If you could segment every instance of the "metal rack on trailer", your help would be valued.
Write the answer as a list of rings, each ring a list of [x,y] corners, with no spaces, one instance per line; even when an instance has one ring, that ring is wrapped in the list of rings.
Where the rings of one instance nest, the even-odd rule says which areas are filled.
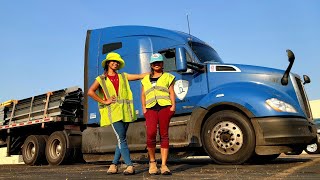
[[[12,123],[7,125],[3,125],[1,126],[0,124],[0,130],[9,129],[17,127],[28,126],[28,125],[41,124],[49,122],[56,122],[67,121],[63,119],[65,118],[62,118],[57,116],[55,117],[48,117],[43,119],[31,120],[27,122],[16,123]]]

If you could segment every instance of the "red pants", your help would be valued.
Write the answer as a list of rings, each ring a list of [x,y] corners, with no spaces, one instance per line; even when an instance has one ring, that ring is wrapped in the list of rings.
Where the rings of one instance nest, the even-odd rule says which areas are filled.
[[[171,118],[174,114],[174,112],[170,111],[170,106],[164,108],[159,111],[148,109],[146,113],[144,114],[146,119],[147,142],[147,147],[150,148],[155,148],[156,146],[156,141],[157,129],[159,123],[160,140],[161,148],[169,148],[169,137],[168,132],[170,120]]]

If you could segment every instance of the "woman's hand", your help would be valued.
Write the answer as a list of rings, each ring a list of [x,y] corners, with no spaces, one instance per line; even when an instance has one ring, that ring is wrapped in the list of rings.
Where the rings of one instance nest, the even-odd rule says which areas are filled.
[[[170,111],[174,112],[176,109],[176,107],[175,106],[171,106],[170,109]]]
[[[143,113],[144,115],[147,111],[147,109],[145,108],[143,108]]]
[[[108,105],[112,104],[110,103],[115,103],[116,102],[116,98],[117,97],[113,96],[112,97],[108,99],[103,101],[103,104]]]

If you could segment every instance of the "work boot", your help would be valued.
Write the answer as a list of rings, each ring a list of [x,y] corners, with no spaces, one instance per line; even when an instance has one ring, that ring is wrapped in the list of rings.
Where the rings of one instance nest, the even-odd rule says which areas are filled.
[[[132,166],[127,166],[127,167],[123,172],[124,175],[134,175],[135,173],[134,167],[131,165]]]
[[[107,172],[107,174],[116,174],[118,172],[118,168],[117,165],[113,164],[111,164]]]
[[[157,175],[158,174],[158,170],[156,161],[150,161],[149,164],[149,174],[152,175]]]
[[[161,170],[161,174],[164,175],[171,175],[171,173],[167,166],[166,165],[162,165],[160,169]]]

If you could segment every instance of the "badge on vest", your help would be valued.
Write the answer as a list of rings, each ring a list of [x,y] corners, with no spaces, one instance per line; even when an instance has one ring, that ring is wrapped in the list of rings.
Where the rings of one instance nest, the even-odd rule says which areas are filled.
[[[185,97],[188,91],[189,83],[189,82],[185,80],[177,80],[174,85],[174,91],[176,95],[179,98],[177,99],[183,100]]]

